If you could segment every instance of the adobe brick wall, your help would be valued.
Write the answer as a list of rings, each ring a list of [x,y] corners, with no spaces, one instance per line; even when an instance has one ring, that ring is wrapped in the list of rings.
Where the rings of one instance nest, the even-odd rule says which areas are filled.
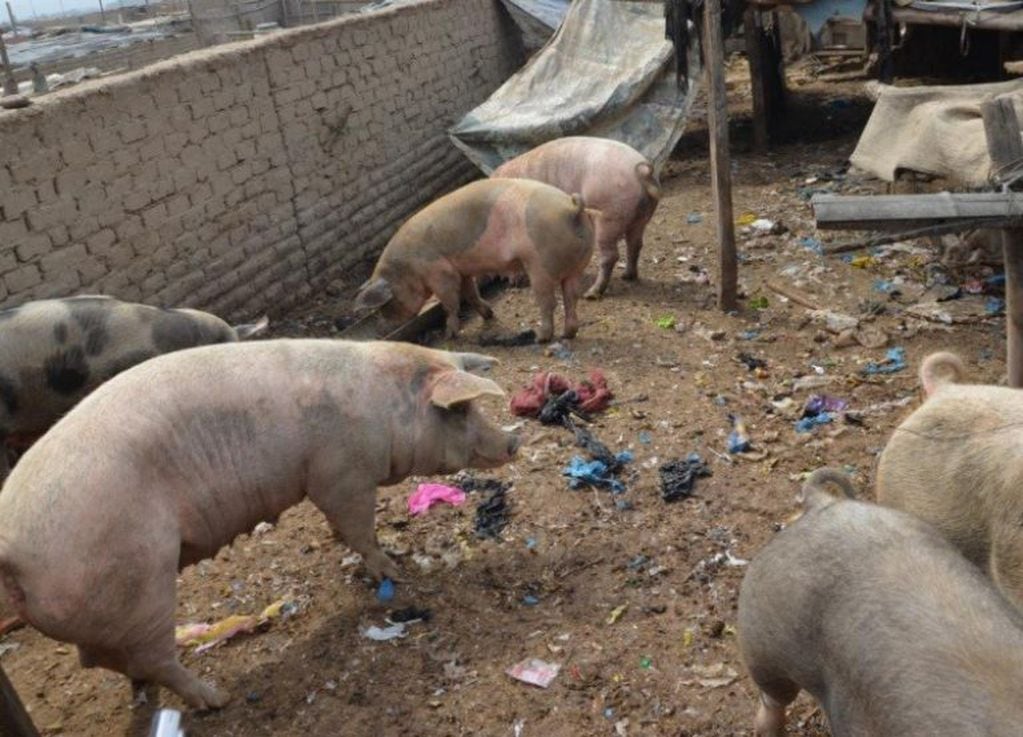
[[[31,299],[80,293],[103,293],[133,301],[199,307],[235,320],[265,312],[275,315],[309,297],[359,262],[374,257],[405,218],[435,197],[473,178],[477,172],[449,142],[444,130],[499,85],[520,62],[521,49],[498,0],[423,0],[370,14],[347,16],[324,24],[196,52],[109,80],[97,80],[43,97],[27,110],[0,112],[0,305],[9,306]]]

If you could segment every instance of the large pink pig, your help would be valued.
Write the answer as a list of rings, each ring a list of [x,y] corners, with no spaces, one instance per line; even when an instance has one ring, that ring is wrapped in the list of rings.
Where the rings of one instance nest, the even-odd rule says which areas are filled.
[[[626,242],[626,268],[622,278],[629,280],[638,279],[638,258],[643,245],[643,233],[659,202],[661,189],[652,164],[637,151],[626,144],[608,139],[577,136],[552,140],[503,164],[491,176],[533,179],[550,184],[568,193],[580,192],[587,205],[599,211],[596,221],[596,247],[600,255],[600,270],[596,281],[584,296],[596,299],[603,294],[618,259],[618,242],[624,238]]]
[[[140,682],[154,682],[172,690],[195,708],[220,707],[229,698],[180,665],[175,648],[176,577],[180,569],[213,555],[232,540],[308,497],[324,514],[346,544],[362,554],[371,573],[395,577],[398,569],[377,544],[374,523],[377,486],[395,484],[411,474],[426,475],[502,465],[516,453],[519,439],[490,422],[475,405],[477,397],[504,394],[494,381],[467,372],[492,365],[490,357],[445,352],[403,344],[305,339],[209,346],[170,353],[136,365],[99,387],[58,422],[23,457],[8,478],[0,498],[0,580],[18,614],[47,636],[77,645],[82,665],[107,667]]]
[[[486,320],[494,316],[491,307],[480,298],[475,277],[487,274],[516,274],[525,271],[540,310],[541,326],[536,335],[542,343],[553,336],[553,316],[558,288],[562,292],[565,314],[564,337],[573,337],[579,328],[576,308],[583,273],[592,255],[594,231],[593,215],[579,195],[569,196],[553,186],[524,179],[490,179],[473,182],[437,200],[407,220],[387,244],[370,279],[361,288],[356,301],[357,309],[380,308],[381,314],[391,322],[414,317],[432,294],[436,295],[446,311],[448,335],[453,336],[459,331],[459,305],[463,296]]]

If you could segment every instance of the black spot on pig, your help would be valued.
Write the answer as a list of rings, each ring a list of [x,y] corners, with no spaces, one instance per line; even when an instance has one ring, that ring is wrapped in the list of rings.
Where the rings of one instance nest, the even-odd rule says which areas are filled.
[[[431,372],[430,368],[425,366],[419,366],[416,370],[412,377],[410,384],[411,392],[413,396],[418,397],[422,391]]]
[[[17,388],[14,382],[7,376],[0,374],[0,400],[8,415],[14,415],[18,410],[19,404]]]
[[[17,316],[20,311],[20,307],[17,307],[4,310],[0,310],[0,322],[5,321]]]
[[[77,345],[66,350],[59,351],[48,358],[43,364],[48,386],[58,393],[64,395],[71,395],[83,388],[89,379],[89,371],[82,348]]]
[[[109,332],[107,326],[111,313],[109,301],[95,298],[81,298],[66,301],[72,317],[83,332],[85,351],[88,356],[95,356],[100,354],[109,342]]]
[[[54,326],[54,338],[58,344],[64,345],[67,341],[68,333],[67,323],[61,322]]]
[[[228,342],[234,337],[227,326],[207,325],[191,316],[171,310],[166,310],[153,322],[152,333],[153,343],[160,352],[169,352],[200,345]]]
[[[153,351],[145,350],[136,350],[123,354],[117,358],[108,365],[105,371],[105,379],[109,379],[118,374],[159,354]]]

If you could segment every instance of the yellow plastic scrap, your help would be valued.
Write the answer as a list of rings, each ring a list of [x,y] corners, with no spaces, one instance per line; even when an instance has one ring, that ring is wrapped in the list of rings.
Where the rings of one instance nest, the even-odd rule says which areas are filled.
[[[862,255],[854,258],[850,261],[850,265],[856,268],[866,269],[874,266],[877,264],[877,260],[873,256],[867,255]]]
[[[618,621],[628,608],[628,602],[613,609],[606,620],[606,625],[613,625]]]
[[[739,226],[746,226],[750,225],[758,219],[758,217],[755,213],[747,212],[741,215],[737,218],[736,223]]]
[[[686,628],[683,633],[683,646],[687,648],[692,646],[695,638],[694,632],[692,628]]]
[[[294,609],[294,603],[286,599],[282,599],[269,605],[258,615],[232,615],[212,624],[200,623],[191,623],[176,627],[175,634],[177,645],[183,647],[195,645],[197,653],[211,648],[241,633],[250,633],[276,619],[280,618]]]

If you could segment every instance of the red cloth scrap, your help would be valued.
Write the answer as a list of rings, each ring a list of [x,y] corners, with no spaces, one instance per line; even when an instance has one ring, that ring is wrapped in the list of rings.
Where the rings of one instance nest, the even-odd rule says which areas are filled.
[[[589,378],[574,385],[563,376],[550,372],[539,372],[533,378],[531,383],[513,395],[510,402],[510,411],[517,416],[536,417],[549,398],[559,395],[569,390],[574,390],[579,398],[579,409],[588,414],[600,412],[606,409],[614,395],[608,387],[606,378],[600,370],[590,372]]]

